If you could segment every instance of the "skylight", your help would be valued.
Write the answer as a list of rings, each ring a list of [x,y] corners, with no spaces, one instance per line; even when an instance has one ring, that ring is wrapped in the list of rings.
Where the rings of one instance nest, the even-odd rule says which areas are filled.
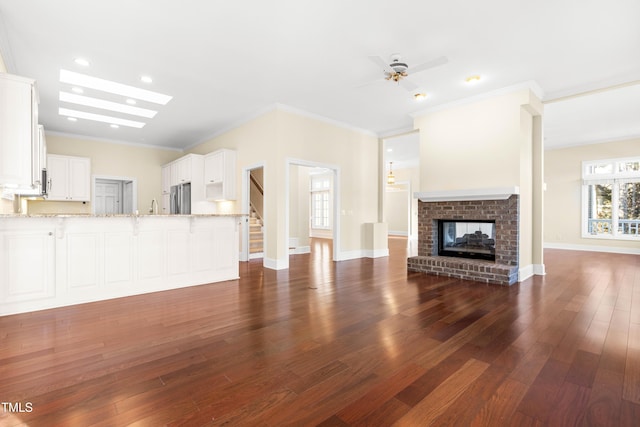
[[[137,128],[141,128],[145,126],[145,123],[137,121],[123,119],[115,117],[102,115],[80,111],[63,108],[59,108],[59,115],[65,116],[108,123]]]
[[[65,92],[60,92],[59,97],[60,101],[86,106],[133,115],[148,118],[153,118],[157,113],[157,111],[146,109],[104,100],[80,95],[77,95]]]
[[[83,74],[60,69],[60,82],[92,89],[119,95],[129,98],[141,100],[158,104],[165,105],[172,99],[172,96],[167,95],[103,79],[98,78]]]
[[[162,105],[166,105],[172,98],[171,96],[79,73],[67,70],[60,69],[60,83],[71,85],[68,89],[59,91],[59,102],[114,112],[150,119],[156,116],[157,111],[136,106],[136,100]],[[125,126],[136,128],[142,128],[147,123],[140,121],[127,119],[73,109],[65,108],[61,106],[58,113],[72,120],[82,119],[108,123],[114,127]],[[101,99],[100,93],[122,96],[122,102],[114,102],[113,100]],[[83,88],[93,90],[93,96],[83,95]]]

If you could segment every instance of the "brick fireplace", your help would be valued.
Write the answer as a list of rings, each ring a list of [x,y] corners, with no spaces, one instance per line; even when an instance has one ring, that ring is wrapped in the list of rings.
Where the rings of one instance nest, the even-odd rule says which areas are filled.
[[[519,213],[519,192],[517,187],[462,191],[418,193],[419,204],[418,211],[418,256],[408,258],[408,270],[502,285],[510,285],[518,281]],[[468,259],[438,255],[438,220],[491,221],[495,221],[495,261],[476,259]]]

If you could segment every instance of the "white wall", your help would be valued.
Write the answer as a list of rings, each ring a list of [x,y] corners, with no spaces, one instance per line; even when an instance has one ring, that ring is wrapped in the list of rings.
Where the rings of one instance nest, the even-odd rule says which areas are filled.
[[[544,194],[545,203],[544,222],[545,226],[544,239],[545,246],[550,247],[604,251],[629,252],[640,253],[638,242],[630,241],[582,238],[581,233],[581,199],[582,161],[640,156],[640,139],[628,140],[580,146],[545,151],[545,172],[546,190]]]

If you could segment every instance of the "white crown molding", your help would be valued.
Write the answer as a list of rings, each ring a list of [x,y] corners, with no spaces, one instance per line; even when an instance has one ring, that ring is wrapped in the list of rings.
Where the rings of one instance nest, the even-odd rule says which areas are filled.
[[[141,148],[156,149],[178,152],[182,152],[185,151],[179,148],[162,146],[149,144],[135,143],[127,141],[119,140],[114,140],[110,139],[100,138],[78,134],[73,134],[69,133],[50,130],[45,129],[45,134],[65,137],[75,139],[80,139],[103,143],[129,146]]]
[[[290,106],[284,104],[276,103],[276,110],[287,112],[316,120],[342,128],[378,138],[378,134],[372,131],[365,129],[353,126],[340,121],[323,116]]]
[[[477,189],[452,190],[419,192],[414,193],[414,198],[418,198],[422,202],[462,201],[491,200],[504,200],[515,194],[519,194],[519,187],[514,187],[481,188]]]
[[[300,109],[283,104],[277,103],[271,104],[264,108],[257,110],[250,114],[240,119],[235,121],[204,138],[202,138],[195,143],[185,147],[184,152],[240,127],[255,119],[260,117],[273,111],[282,111],[313,119],[327,123],[332,125],[378,138],[378,135],[374,132],[364,129],[352,126],[348,124]]]
[[[539,99],[543,99],[544,92],[537,82],[533,80],[509,86],[499,89],[483,93],[451,102],[438,105],[409,114],[413,119],[431,113],[446,110],[452,108],[470,104],[485,100],[499,96],[509,94],[518,91],[528,89],[532,91]]]
[[[545,143],[544,150],[549,151],[561,149],[571,148],[589,145],[604,144],[604,143],[625,141],[637,139],[640,139],[640,133],[636,134],[632,134],[626,135],[620,137],[612,138],[607,138],[588,141],[579,141],[568,143],[558,144],[554,144],[550,146],[546,146],[546,140]]]

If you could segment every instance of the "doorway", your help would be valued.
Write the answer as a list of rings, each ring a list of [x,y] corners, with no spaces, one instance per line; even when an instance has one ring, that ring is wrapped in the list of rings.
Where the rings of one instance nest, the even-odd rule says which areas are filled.
[[[137,209],[136,197],[137,191],[136,181],[134,178],[120,177],[93,176],[93,192],[92,213],[98,215],[121,214],[133,214]]]
[[[311,243],[312,238],[327,239],[332,247],[332,258],[335,262],[340,259],[339,247],[340,213],[339,169],[337,166],[294,159],[287,159],[287,212],[285,229],[286,233],[286,240],[289,244],[289,255],[309,253],[318,246]]]
[[[240,256],[240,261],[247,261],[251,259],[264,258],[264,250],[266,243],[266,236],[264,231],[264,227],[266,214],[264,207],[264,202],[266,194],[264,182],[264,163],[259,163],[243,168],[242,177],[242,211],[250,214],[245,219],[242,224]]]

